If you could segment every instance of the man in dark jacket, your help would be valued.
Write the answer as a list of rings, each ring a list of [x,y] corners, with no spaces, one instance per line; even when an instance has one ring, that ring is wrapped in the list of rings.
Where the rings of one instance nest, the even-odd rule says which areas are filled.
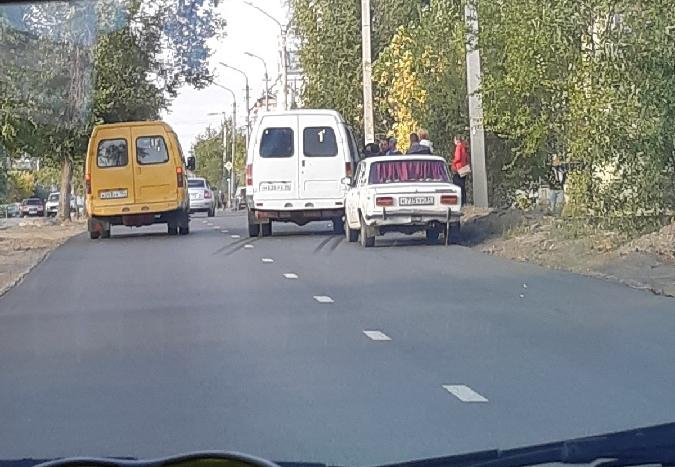
[[[431,154],[431,150],[429,147],[421,145],[419,137],[416,133],[410,133],[410,146],[406,154]]]

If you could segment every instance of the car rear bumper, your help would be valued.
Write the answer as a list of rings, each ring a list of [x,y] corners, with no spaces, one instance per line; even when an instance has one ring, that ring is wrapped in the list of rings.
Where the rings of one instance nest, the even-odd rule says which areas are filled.
[[[152,214],[173,211],[182,207],[180,203],[175,201],[171,202],[148,203],[142,204],[132,204],[108,206],[100,206],[95,203],[92,204],[88,199],[87,204],[89,213],[94,216],[101,217],[123,216],[135,214]]]
[[[311,210],[327,210],[340,209],[344,210],[344,198],[316,199],[266,199],[255,196],[247,199],[249,206],[256,210],[267,211],[274,211],[299,212]]]
[[[389,211],[385,208],[380,212],[374,212],[368,213],[363,217],[367,226],[425,226],[434,223],[440,223],[444,224],[448,222],[453,223],[459,221],[462,215],[460,211],[418,210],[404,210],[398,209],[395,211]]]
[[[201,199],[203,200],[191,200],[190,203],[190,211],[205,210],[210,210],[214,205],[213,201],[209,200],[205,200]]]

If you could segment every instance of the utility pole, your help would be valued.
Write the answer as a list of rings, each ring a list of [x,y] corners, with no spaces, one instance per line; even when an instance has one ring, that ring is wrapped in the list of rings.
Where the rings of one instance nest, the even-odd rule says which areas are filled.
[[[465,19],[468,31],[467,36],[466,54],[467,74],[467,90],[469,101],[471,164],[473,187],[474,206],[485,208],[489,207],[485,151],[485,138],[484,134],[482,98],[480,93],[481,81],[481,67],[480,54],[478,46],[479,21],[478,17],[477,0],[468,0],[465,9]]]
[[[361,0],[362,10],[362,56],[363,78],[363,106],[364,134],[365,144],[374,142],[374,124],[373,107],[372,84],[371,27],[370,0]]]

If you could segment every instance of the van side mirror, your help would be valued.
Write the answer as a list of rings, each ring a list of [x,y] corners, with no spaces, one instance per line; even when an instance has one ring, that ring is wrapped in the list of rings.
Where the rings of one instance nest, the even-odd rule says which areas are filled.
[[[188,170],[194,171],[196,168],[196,159],[194,156],[190,156],[187,158],[187,162],[186,166]]]

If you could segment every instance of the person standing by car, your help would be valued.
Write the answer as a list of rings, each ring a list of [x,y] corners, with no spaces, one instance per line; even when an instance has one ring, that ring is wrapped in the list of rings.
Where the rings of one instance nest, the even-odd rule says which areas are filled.
[[[410,146],[406,154],[431,154],[431,150],[430,147],[421,145],[420,143],[420,139],[417,133],[410,133]]]
[[[554,214],[561,212],[564,204],[564,186],[567,174],[565,169],[558,155],[553,155],[551,162],[551,167],[548,173],[549,193],[549,208],[551,213]]]
[[[397,142],[396,138],[391,138],[389,139],[388,148],[386,155],[401,155],[402,153],[398,150],[397,146]]]
[[[468,174],[469,162],[466,146],[461,135],[456,135],[454,138],[455,149],[454,156],[451,166],[453,174],[453,183],[461,188],[462,203],[466,205],[466,178]]]
[[[429,150],[428,154],[433,154],[434,149],[433,146],[432,142],[430,140],[429,131],[425,129],[421,128],[418,130],[418,134],[420,141],[420,145],[428,148]]]

